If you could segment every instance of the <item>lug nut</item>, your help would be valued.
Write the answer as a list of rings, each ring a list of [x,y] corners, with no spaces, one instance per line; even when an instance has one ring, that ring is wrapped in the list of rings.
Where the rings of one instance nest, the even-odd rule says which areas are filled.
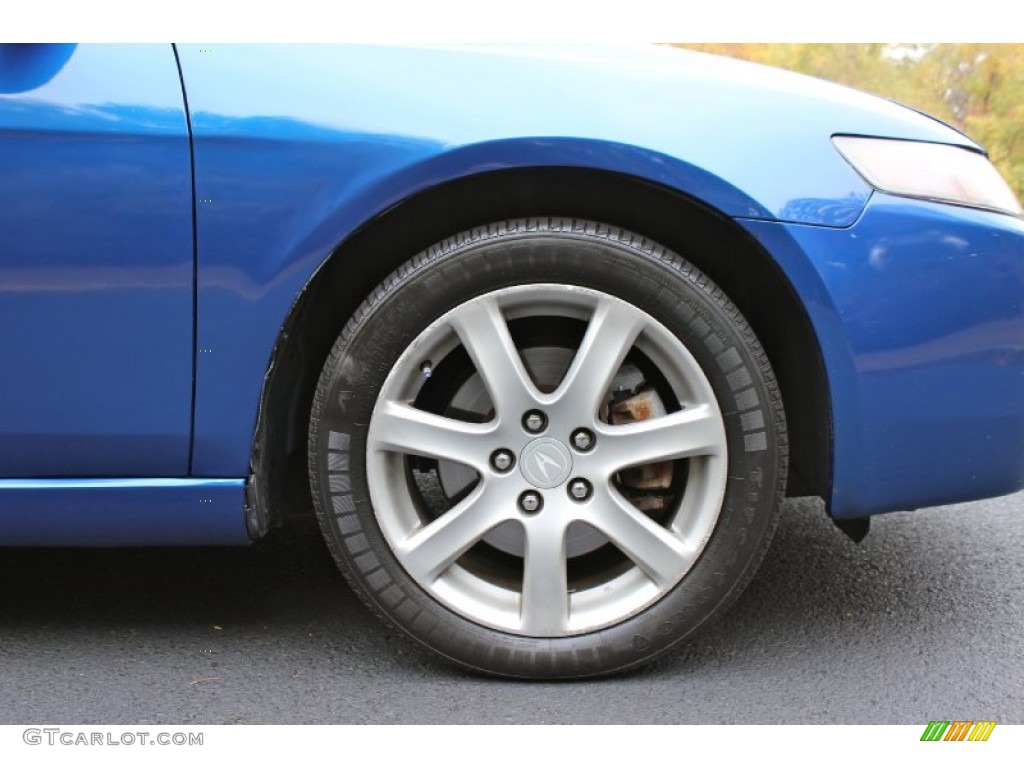
[[[494,469],[500,472],[507,472],[513,465],[515,460],[513,454],[509,451],[505,449],[500,449],[493,452],[490,459],[490,463]]]
[[[534,513],[539,512],[543,505],[543,500],[540,494],[534,491],[526,491],[521,494],[519,498],[519,505],[523,512]]]
[[[547,417],[541,412],[536,410],[532,410],[524,414],[522,421],[523,427],[529,432],[534,433],[538,433],[544,430],[547,424]]]
[[[589,429],[581,428],[573,432],[571,439],[573,446],[580,451],[588,451],[595,445],[595,436]]]
[[[568,488],[569,494],[575,501],[584,501],[588,499],[592,492],[592,488],[589,482],[581,478],[570,481]]]

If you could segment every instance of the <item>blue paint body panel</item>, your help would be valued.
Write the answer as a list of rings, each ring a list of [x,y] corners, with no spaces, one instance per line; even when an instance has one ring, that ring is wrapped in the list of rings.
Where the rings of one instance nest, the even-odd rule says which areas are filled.
[[[240,545],[249,543],[244,517],[244,481],[239,479],[183,479],[141,478],[135,479],[26,480],[0,480],[0,546],[161,546]]]
[[[837,130],[967,144],[969,140],[937,122],[884,101],[807,78],[697,54],[655,49],[543,49],[508,47],[445,49],[376,47],[212,46],[178,46],[193,125],[198,205],[198,342],[197,375],[193,471],[203,475],[241,475],[247,469],[262,380],[279,330],[303,286],[336,246],[366,221],[413,194],[446,181],[490,170],[544,166],[576,166],[625,174],[671,187],[733,216],[847,227],[859,216],[871,191],[833,148],[830,136]]]
[[[1016,217],[876,194],[856,226],[842,230],[764,222],[745,222],[745,226],[776,256],[804,300],[821,343],[832,393],[834,427],[834,475],[830,512],[839,519],[1008,494],[1024,487],[1024,223]]]
[[[188,474],[192,389],[193,248],[190,150],[187,123],[173,49],[169,46],[124,46],[2,45],[0,57],[0,477],[162,476]]]
[[[1024,226],[1019,218],[875,194],[831,146],[837,132],[976,146],[939,122],[869,96],[804,77],[695,54],[659,49],[428,48],[283,46],[178,46],[159,46],[53,46],[0,46],[0,479],[0,534],[0,545],[73,545],[246,543],[244,490],[262,388],[276,342],[292,307],[317,270],[347,237],[390,207],[436,185],[491,170],[571,166],[621,174],[673,189],[737,220],[774,257],[806,308],[824,355],[834,416],[832,514],[845,518],[1012,492],[1024,485]]]

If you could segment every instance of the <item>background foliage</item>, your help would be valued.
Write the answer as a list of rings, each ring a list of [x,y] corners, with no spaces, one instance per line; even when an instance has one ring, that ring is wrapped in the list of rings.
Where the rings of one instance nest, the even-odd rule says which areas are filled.
[[[991,158],[1019,197],[1024,197],[1024,44],[744,44],[687,44],[682,47],[721,54],[797,71],[848,85],[889,98],[936,116],[966,133],[986,148]]]

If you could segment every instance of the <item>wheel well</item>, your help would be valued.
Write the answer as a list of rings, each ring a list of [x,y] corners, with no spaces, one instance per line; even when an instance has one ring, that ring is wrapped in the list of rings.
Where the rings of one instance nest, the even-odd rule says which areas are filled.
[[[457,232],[498,220],[535,216],[559,216],[591,219],[629,229],[656,241],[687,258],[720,286],[747,318],[768,354],[780,385],[789,428],[790,453],[789,496],[829,496],[831,472],[831,403],[821,353],[807,314],[784,274],[759,244],[728,217],[670,189],[630,177],[604,172],[563,167],[490,172],[449,182],[409,198],[372,219],[338,246],[317,272],[294,305],[279,338],[265,382],[253,452],[250,510],[257,534],[312,506],[306,474],[306,434],[312,397],[321,368],[339,332],[352,313],[385,277],[416,253]]]

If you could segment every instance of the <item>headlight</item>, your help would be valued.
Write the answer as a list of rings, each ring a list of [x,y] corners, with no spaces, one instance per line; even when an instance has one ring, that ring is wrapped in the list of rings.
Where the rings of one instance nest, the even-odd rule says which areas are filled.
[[[911,141],[845,136],[835,136],[832,141],[843,156],[864,179],[876,189],[897,195],[946,202],[1018,215],[1022,215],[1022,208],[1015,195],[988,159],[983,154],[958,146]]]

